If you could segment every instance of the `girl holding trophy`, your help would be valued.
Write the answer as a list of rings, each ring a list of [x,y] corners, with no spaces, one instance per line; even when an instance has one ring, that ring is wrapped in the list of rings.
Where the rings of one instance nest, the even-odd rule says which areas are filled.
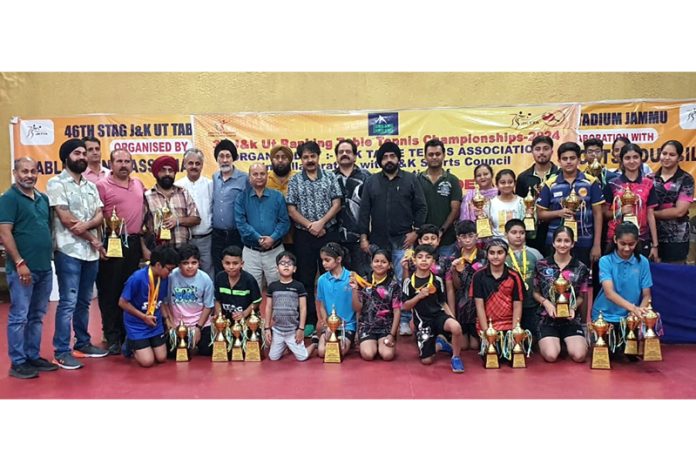
[[[488,201],[486,211],[491,221],[492,231],[494,237],[505,237],[505,224],[512,219],[518,219],[523,220],[525,216],[525,208],[523,198],[515,194],[516,180],[516,175],[511,169],[503,169],[496,174],[495,181],[499,194]]]
[[[498,195],[498,190],[493,184],[493,177],[494,173],[492,167],[487,164],[480,164],[474,168],[474,178],[480,192],[488,201]],[[479,211],[474,206],[472,201],[476,192],[474,189],[469,189],[465,194],[462,200],[460,212],[460,220],[467,220],[476,221]]]

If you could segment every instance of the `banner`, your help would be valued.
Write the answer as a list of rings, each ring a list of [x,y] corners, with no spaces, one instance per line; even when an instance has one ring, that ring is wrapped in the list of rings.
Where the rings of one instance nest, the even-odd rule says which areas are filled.
[[[610,169],[619,168],[619,161],[611,156],[611,145],[617,137],[622,136],[639,145],[643,151],[643,160],[655,171],[659,166],[659,148],[667,140],[679,140],[684,146],[684,158],[680,165],[687,172],[696,175],[696,101],[642,101],[626,103],[595,103],[582,105],[578,135],[580,142],[593,138],[598,138],[604,141],[606,153],[604,162]]]

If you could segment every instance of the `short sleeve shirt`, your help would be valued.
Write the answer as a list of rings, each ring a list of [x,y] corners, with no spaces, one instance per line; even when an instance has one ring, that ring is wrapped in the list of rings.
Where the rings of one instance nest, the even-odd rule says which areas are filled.
[[[286,333],[294,332],[299,327],[300,315],[300,298],[307,298],[307,293],[303,284],[297,280],[293,280],[289,283],[284,283],[280,281],[275,281],[270,284],[267,289],[267,293],[272,302],[272,310],[273,328],[281,332]]]
[[[694,178],[688,173],[678,168],[675,174],[667,180],[662,179],[662,168],[654,176],[655,188],[658,204],[657,210],[676,207],[676,201],[685,201],[691,203],[694,198]],[[689,222],[688,215],[682,216],[684,217],[665,220],[663,219],[657,220],[658,241],[661,243],[683,243],[689,241]]]
[[[127,337],[132,340],[141,340],[150,338],[164,333],[163,322],[161,312],[161,304],[166,300],[168,293],[168,278],[161,279],[156,308],[154,312],[157,321],[156,325],[152,327],[146,324],[139,318],[125,311],[123,315]],[[129,302],[137,309],[144,313],[147,312],[149,291],[149,266],[140,269],[133,273],[128,279],[121,295],[122,298]]]
[[[534,287],[545,299],[551,299],[550,291],[553,284],[561,272],[560,268],[555,261],[553,256],[541,259],[537,264],[534,273]],[[587,287],[589,271],[586,265],[576,258],[572,258],[563,271],[563,276],[572,286],[576,296],[580,296],[587,291]],[[542,316],[547,316],[546,310],[541,311]],[[575,320],[580,322],[580,316],[576,315]]]
[[[654,208],[657,204],[657,199],[654,187],[654,182],[651,178],[641,177],[639,176],[636,181],[629,181],[625,174],[621,174],[606,184],[603,189],[605,201],[609,204],[613,214],[618,214],[621,208],[620,199],[628,187],[639,198],[633,210],[638,219],[640,236],[641,240],[649,240],[650,237],[647,218],[648,208]],[[607,239],[612,240],[617,226],[621,219],[609,218],[608,225]]]
[[[442,175],[434,184],[425,172],[418,174],[418,180],[423,190],[428,210],[425,223],[432,224],[438,227],[442,226],[449,215],[452,201],[461,201],[462,197],[461,181],[454,175],[447,171]],[[440,243],[444,246],[449,245],[455,242],[454,224],[452,224],[443,235]]]
[[[394,309],[400,309],[401,305],[401,288],[397,280],[392,275],[375,287],[368,287],[360,290],[360,298],[362,303],[362,307],[360,321],[361,326],[366,326],[370,330],[385,330],[391,328],[394,317]]]
[[[403,281],[403,297],[404,301],[414,298],[422,287],[426,286],[430,281],[435,286],[436,292],[419,301],[412,310],[418,325],[430,322],[435,319],[438,315],[444,313],[443,305],[446,304],[445,286],[441,277],[432,274],[425,278],[418,277],[415,274]]]
[[[193,277],[188,277],[184,276],[180,269],[176,268],[168,278],[169,290],[167,302],[170,306],[174,323],[177,324],[183,319],[184,323],[187,327],[192,327],[199,323],[199,320],[204,308],[212,309],[214,306],[214,288],[213,283],[208,274],[199,269]],[[205,326],[209,326],[211,322],[211,315],[206,321]]]
[[[509,268],[516,270],[521,276],[523,282],[527,284],[524,295],[523,308],[536,307],[538,304],[533,296],[534,284],[534,275],[537,262],[543,258],[542,254],[537,250],[531,247],[525,247],[526,255],[526,266],[524,263],[524,254],[520,251],[515,251],[513,256],[515,257],[514,263],[510,252],[506,258],[506,263]]]
[[[349,284],[350,272],[344,268],[340,276],[336,278],[331,272],[327,272],[320,276],[317,285],[317,300],[321,301],[326,309],[327,315],[331,315],[331,310],[335,307],[336,313],[341,319],[345,321],[345,327],[346,331],[356,331],[356,315],[352,305],[352,289]]]
[[[261,302],[261,295],[258,284],[252,275],[243,270],[240,273],[240,278],[234,286],[230,286],[228,275],[225,271],[219,272],[215,278],[215,300],[219,302],[222,308],[223,315],[230,320],[234,313],[241,313],[252,304]]]
[[[484,300],[485,306],[486,316],[493,321],[493,325],[496,330],[503,331],[512,329],[513,307],[513,301],[523,301],[524,297],[524,289],[523,282],[520,275],[515,270],[509,270],[505,265],[501,277],[496,279],[492,274],[489,265],[484,269],[480,270],[474,274],[472,285],[472,290],[473,298],[479,298]],[[477,320],[477,330],[480,330],[480,326]]]
[[[627,301],[636,305],[640,305],[643,289],[652,287],[652,279],[648,259],[642,255],[638,261],[633,255],[627,260],[622,259],[614,250],[613,252],[600,258],[599,265],[600,275],[600,283],[607,280],[611,280],[617,294]],[[603,287],[599,293],[593,305],[592,318],[596,319],[601,310],[604,318],[608,322],[619,322],[621,318],[627,316],[627,310],[620,307],[607,299]]]
[[[308,178],[307,174],[303,171],[293,176],[289,183],[286,201],[288,205],[294,205],[299,213],[310,221],[317,221],[326,215],[330,209],[334,199],[343,199],[343,193],[336,177],[333,173],[318,169],[317,180],[312,180]],[[332,228],[337,224],[335,216],[325,226],[326,231]],[[306,230],[301,224],[295,223],[295,227],[302,230]]]

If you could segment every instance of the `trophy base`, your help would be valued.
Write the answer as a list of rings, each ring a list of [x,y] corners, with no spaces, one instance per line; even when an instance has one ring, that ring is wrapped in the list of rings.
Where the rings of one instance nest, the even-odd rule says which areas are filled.
[[[232,348],[231,361],[244,361],[243,351],[241,347],[237,346]]]
[[[478,238],[483,238],[492,237],[493,235],[490,227],[490,223],[488,217],[483,219],[476,219],[476,230]]]
[[[332,342],[330,341],[326,343],[326,347],[324,357],[324,363],[341,363],[342,359],[341,357],[340,342]]]
[[[162,228],[160,229],[159,238],[161,240],[171,240],[172,238],[171,229]]]
[[[604,346],[593,346],[591,369],[611,369],[609,358],[608,350],[608,346],[604,345]]]
[[[569,305],[567,304],[561,303],[563,304],[556,304],[556,318],[569,318],[570,314]]]
[[[513,353],[512,369],[513,368],[526,368],[526,361],[524,353],[520,352],[518,353]]]
[[[638,355],[639,351],[638,347],[638,343],[637,339],[633,338],[635,339],[627,339],[625,340],[626,344],[624,351],[625,356],[626,355]]]
[[[648,338],[644,339],[644,345],[643,361],[662,361],[661,347],[659,338],[655,337],[656,338]]]
[[[182,348],[178,347],[176,350],[176,362],[187,362],[190,360],[187,348]]]
[[[488,369],[496,369],[500,368],[500,365],[498,357],[497,352],[493,353],[486,353],[485,358],[485,368]]]
[[[226,342],[222,341],[215,341],[213,345],[212,362],[228,362],[229,360],[227,350]]]
[[[108,237],[107,251],[106,256],[110,258],[123,258],[122,244],[120,238],[112,237]]]
[[[633,224],[637,227],[639,227],[637,217],[636,215],[624,215],[623,220],[624,223],[629,222]]]
[[[246,341],[246,349],[244,357],[244,361],[255,362],[261,362],[260,346],[258,341]]]
[[[524,218],[525,231],[532,232],[536,231],[536,227],[534,218],[529,216],[528,216]]]
[[[576,239],[578,236],[578,231],[577,233],[578,228],[576,220],[564,219],[562,224],[566,227],[570,228],[573,232]]]

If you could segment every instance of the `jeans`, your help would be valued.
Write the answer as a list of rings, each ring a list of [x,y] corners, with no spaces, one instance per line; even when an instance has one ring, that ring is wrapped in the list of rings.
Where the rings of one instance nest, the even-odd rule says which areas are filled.
[[[7,331],[9,357],[13,365],[20,365],[30,359],[35,360],[39,358],[43,318],[46,313],[52,286],[52,270],[32,272],[32,282],[29,286],[22,284],[16,271],[7,274],[11,302],[9,311]]]
[[[214,228],[212,232],[211,253],[212,261],[215,275],[223,270],[222,263],[222,251],[229,246],[236,245],[241,249],[243,246],[241,239],[240,233],[235,229],[226,230]]]
[[[442,246],[440,246],[438,250],[438,254],[439,256],[448,257],[452,257],[457,258],[458,254],[458,249],[455,242],[453,244]]]
[[[207,273],[214,282],[215,275],[212,260],[212,235],[210,234],[203,237],[193,237],[188,241],[200,250],[200,269]]]
[[[56,356],[70,352],[71,323],[75,333],[76,339],[75,348],[79,349],[91,344],[91,338],[88,332],[89,310],[95,281],[97,276],[99,261],[84,261],[69,256],[56,250],[54,259],[59,288],[59,301],[56,312],[55,329],[53,340],[54,348]]]

